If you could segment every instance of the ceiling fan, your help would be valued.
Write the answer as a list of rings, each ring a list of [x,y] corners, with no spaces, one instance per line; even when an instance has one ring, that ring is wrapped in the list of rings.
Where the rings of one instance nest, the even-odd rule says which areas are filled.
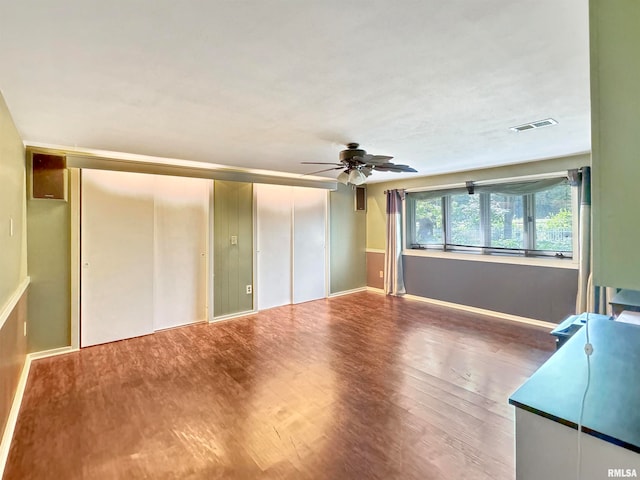
[[[338,175],[337,180],[344,184],[360,185],[365,182],[366,178],[371,175],[373,171],[406,172],[418,172],[414,168],[404,165],[391,163],[390,160],[394,157],[379,155],[370,155],[364,150],[359,148],[359,143],[347,143],[347,149],[340,151],[339,158],[340,163],[316,162],[301,162],[302,164],[325,165],[333,165],[333,167],[328,168],[307,174],[308,175],[320,173],[333,170],[344,170]]]

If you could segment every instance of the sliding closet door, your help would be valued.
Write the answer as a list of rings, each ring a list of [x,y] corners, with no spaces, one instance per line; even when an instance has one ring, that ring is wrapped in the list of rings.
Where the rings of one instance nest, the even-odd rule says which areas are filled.
[[[291,187],[275,185],[257,184],[254,187],[257,205],[257,305],[260,310],[291,303],[291,267],[292,191]]]
[[[153,286],[154,262],[154,177],[150,175],[96,170],[82,170],[81,246],[81,346],[83,347],[151,333],[153,329],[154,295]]]
[[[155,176],[155,203],[154,284],[155,290],[154,313],[154,328],[158,330],[206,320],[207,256],[207,237],[211,181],[203,179],[165,176]]]
[[[327,191],[323,189],[298,187],[293,187],[293,303],[299,303],[326,297],[326,258],[325,254]]]
[[[327,191],[322,189],[257,184],[255,188],[257,205],[257,297],[259,310],[292,303],[299,303],[326,297],[326,225]]]

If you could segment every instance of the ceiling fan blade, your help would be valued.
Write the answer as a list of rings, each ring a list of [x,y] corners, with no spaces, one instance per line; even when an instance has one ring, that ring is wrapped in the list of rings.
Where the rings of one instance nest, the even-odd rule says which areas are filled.
[[[342,163],[330,162],[299,162],[302,164],[321,165],[337,165],[341,166],[343,165]]]
[[[369,159],[368,158],[368,163],[377,164],[386,163],[390,160],[394,158],[390,156],[378,155],[368,155]]]
[[[396,165],[391,163],[387,163],[382,165],[374,165],[373,168],[378,171],[403,172],[418,172],[415,169],[406,165]]]
[[[337,167],[334,167],[321,170],[307,173],[304,173],[302,176],[312,175],[324,172],[335,170],[343,169],[345,167],[341,165],[342,166]]]
[[[408,165],[396,164],[389,161],[393,159],[393,156],[367,154],[365,150],[361,149],[357,143],[348,143],[346,150],[341,151],[339,157],[341,163],[325,162],[300,162],[301,164],[310,165],[330,165],[331,167],[309,173],[303,175],[310,175],[337,170],[345,170],[339,177],[351,174],[355,171],[362,177],[362,181],[376,170],[380,171],[399,172],[418,172]]]
[[[385,169],[394,168],[396,165],[390,162],[384,162],[386,163],[376,164],[372,164],[372,167],[376,169],[376,170],[380,170]]]
[[[399,171],[406,172],[417,172],[417,170],[407,165],[396,165],[396,167]]]

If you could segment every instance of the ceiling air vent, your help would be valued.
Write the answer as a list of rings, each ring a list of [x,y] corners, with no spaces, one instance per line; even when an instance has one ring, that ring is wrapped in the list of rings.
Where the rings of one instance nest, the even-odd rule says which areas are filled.
[[[522,132],[522,131],[545,127],[558,124],[558,122],[551,118],[541,120],[521,125],[512,127],[510,127],[510,130],[518,132]]]

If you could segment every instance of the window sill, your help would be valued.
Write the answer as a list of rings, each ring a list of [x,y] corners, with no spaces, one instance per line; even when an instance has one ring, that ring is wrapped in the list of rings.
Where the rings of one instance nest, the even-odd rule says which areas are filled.
[[[427,257],[448,259],[508,264],[533,266],[555,268],[561,268],[579,270],[579,264],[576,259],[564,259],[516,256],[487,255],[471,253],[447,252],[434,250],[410,249],[406,249],[401,252],[406,256]]]

